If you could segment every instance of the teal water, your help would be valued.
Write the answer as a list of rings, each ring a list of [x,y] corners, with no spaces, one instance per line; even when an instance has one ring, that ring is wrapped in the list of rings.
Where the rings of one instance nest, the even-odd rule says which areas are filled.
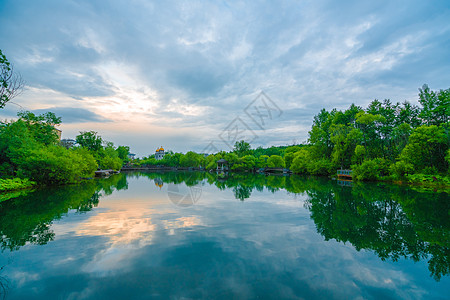
[[[199,172],[173,173],[151,173],[133,172],[72,186],[44,189],[22,194],[0,203],[0,235],[1,239],[0,270],[0,299],[356,299],[448,299],[450,294],[449,194],[442,191],[429,191],[388,184],[352,184],[317,178],[254,175],[248,174],[224,176]]]

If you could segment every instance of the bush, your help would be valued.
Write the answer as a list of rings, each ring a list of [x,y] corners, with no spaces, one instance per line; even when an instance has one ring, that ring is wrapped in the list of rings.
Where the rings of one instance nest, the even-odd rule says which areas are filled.
[[[290,166],[291,170],[295,173],[302,174],[307,173],[307,165],[310,160],[309,157],[309,153],[307,150],[303,149],[302,150],[295,152],[293,161],[292,162]]]
[[[313,175],[327,175],[334,174],[335,172],[336,167],[330,160],[326,159],[323,158],[316,161],[312,161],[307,163],[307,172]]]
[[[55,184],[61,184],[72,183],[76,181],[81,177],[88,177],[92,176],[97,167],[94,158],[90,154],[79,151],[68,150],[59,146],[50,146],[42,148],[34,149],[28,151],[26,156],[23,156],[15,162],[19,168],[18,174],[23,175],[20,177],[27,177],[39,183],[54,185]]]
[[[36,183],[27,179],[15,178],[13,179],[0,179],[0,191],[9,191],[22,189],[29,188],[36,184]]]
[[[435,175],[423,174],[419,173],[417,174],[407,175],[406,177],[410,183],[432,183],[439,184],[450,185],[450,177],[446,176]]]
[[[396,178],[400,179],[406,177],[404,176],[414,171],[414,169],[413,165],[404,161],[399,161],[391,165],[389,169],[391,174],[395,176]]]
[[[106,170],[110,169],[115,170],[119,170],[121,169],[123,164],[122,160],[118,157],[104,156],[106,157],[101,158],[99,163],[99,167],[102,169]]]
[[[381,158],[376,158],[372,160],[366,160],[360,165],[352,165],[353,174],[353,178],[357,180],[377,180],[383,177],[388,175],[389,168],[387,163],[385,159]]]
[[[277,155],[272,155],[267,159],[267,163],[269,168],[283,168],[285,167],[285,163],[283,158],[281,156]]]

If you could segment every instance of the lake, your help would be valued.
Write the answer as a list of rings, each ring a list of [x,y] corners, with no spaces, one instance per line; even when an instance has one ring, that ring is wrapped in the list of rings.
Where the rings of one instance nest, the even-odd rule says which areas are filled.
[[[115,175],[106,179],[92,180],[79,185],[49,188],[13,194],[10,199],[0,203],[0,231],[2,251],[0,257],[0,299],[302,299],[448,299],[450,294],[450,217],[450,196],[444,191],[429,191],[419,188],[379,183],[358,184],[312,177],[241,174],[220,175],[201,172],[131,172]]]

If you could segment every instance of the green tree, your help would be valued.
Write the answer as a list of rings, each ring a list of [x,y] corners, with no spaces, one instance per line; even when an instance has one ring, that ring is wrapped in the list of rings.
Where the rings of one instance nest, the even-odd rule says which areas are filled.
[[[95,152],[100,150],[104,147],[102,146],[103,142],[102,138],[94,131],[86,131],[84,132],[80,132],[80,134],[76,136],[76,142],[81,146],[86,148],[91,151]]]
[[[283,158],[281,156],[277,155],[273,155],[268,158],[267,163],[269,168],[283,168],[285,167],[285,163]]]
[[[130,152],[130,147],[128,146],[118,146],[116,150],[118,154],[118,157],[124,162],[128,161],[128,155]]]
[[[310,161],[310,155],[309,151],[305,149],[301,149],[295,153],[295,155],[291,165],[291,169],[294,173],[303,174],[308,172],[308,170],[307,166]]]
[[[116,170],[120,170],[124,162],[120,159],[118,151],[115,149],[113,143],[109,142],[107,142],[105,147],[99,150],[96,154],[99,166],[102,169],[108,170],[109,169]]]
[[[295,152],[286,152],[284,156],[285,164],[286,168],[290,168],[290,167],[295,156]]]
[[[336,111],[333,111],[330,113],[324,109],[322,109],[319,114],[314,117],[312,128],[309,133],[309,137],[308,141],[312,146],[311,153],[315,159],[326,158],[330,157],[332,150],[332,144],[330,136],[330,131],[329,129],[332,124],[332,120]]]
[[[256,167],[259,168],[266,168],[268,165],[268,161],[267,163],[269,156],[265,155],[262,155],[258,157],[256,161]]]
[[[192,151],[190,151],[180,158],[180,165],[184,167],[198,167],[201,165],[202,161],[202,156]]]
[[[332,125],[330,129],[332,133],[331,140],[334,145],[332,155],[332,162],[342,168],[346,168],[350,166],[352,156],[354,152],[355,147],[360,143],[362,138],[362,134],[360,130],[341,124]]]
[[[419,89],[419,101],[422,106],[420,115],[425,125],[438,125],[449,122],[450,114],[450,89],[444,90],[437,92],[431,90],[427,84],[424,84],[422,88]]]
[[[364,159],[364,158],[366,154],[365,148],[361,145],[357,145],[355,148],[354,153],[354,159],[356,163],[361,164]]]
[[[422,171],[427,168],[429,170],[433,169],[444,172],[448,169],[448,165],[445,159],[446,151],[447,153],[449,147],[448,142],[448,133],[446,133],[444,127],[434,125],[428,126],[424,125],[415,129],[409,138],[408,143],[401,153],[400,160],[412,165],[416,171]]]
[[[250,154],[251,147],[249,143],[248,143],[243,140],[239,141],[236,141],[234,146],[233,151],[240,157]]]
[[[62,119],[51,112],[47,112],[43,114],[37,115],[29,111],[22,111],[17,114],[20,120],[24,121],[27,126],[29,131],[32,135],[36,141],[42,143],[46,145],[54,145],[58,144],[58,138],[56,126],[60,125]]]

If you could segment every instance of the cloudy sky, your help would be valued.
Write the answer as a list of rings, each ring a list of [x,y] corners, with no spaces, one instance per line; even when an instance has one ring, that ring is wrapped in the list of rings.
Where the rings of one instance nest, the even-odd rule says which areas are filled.
[[[427,82],[433,90],[450,88],[450,4],[449,0],[435,1],[272,1],[156,1],[134,0],[118,1],[70,0],[62,1],[0,0],[0,48],[26,81],[26,90],[0,111],[0,119],[13,118],[21,108],[38,112],[51,111],[62,117],[63,138],[74,138],[80,131],[95,130],[105,139],[119,145],[129,145],[138,156],[150,155],[159,145],[178,152],[227,150],[236,138],[250,140],[253,147],[291,144],[305,141],[314,116],[322,108],[346,108],[352,103],[365,107],[373,98],[417,102],[417,89]]]

